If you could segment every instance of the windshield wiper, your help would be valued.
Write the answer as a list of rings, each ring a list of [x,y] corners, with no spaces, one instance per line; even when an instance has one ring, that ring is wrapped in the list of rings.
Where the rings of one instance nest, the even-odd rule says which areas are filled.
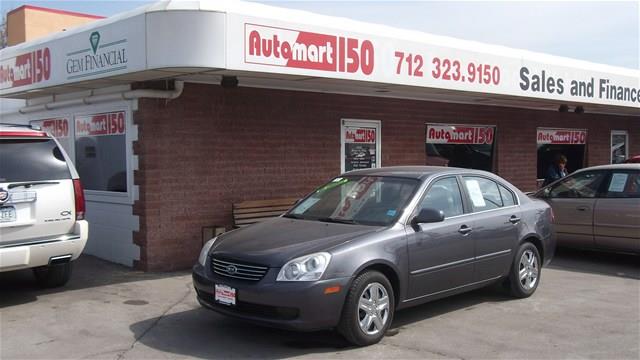
[[[57,181],[36,181],[32,182],[27,182],[13,183],[8,185],[7,188],[10,189],[23,186],[26,188],[29,188],[35,185],[52,184],[59,184],[59,182]]]
[[[329,217],[322,217],[324,218],[319,218],[316,220],[323,222],[339,223],[346,224],[352,224],[359,225],[360,223],[355,221],[355,220],[342,219]]]

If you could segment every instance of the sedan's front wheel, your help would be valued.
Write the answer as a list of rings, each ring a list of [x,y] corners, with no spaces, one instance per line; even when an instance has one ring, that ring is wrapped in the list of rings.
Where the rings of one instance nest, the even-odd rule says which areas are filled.
[[[393,319],[395,306],[393,289],[389,281],[382,273],[375,271],[367,271],[356,278],[348,292],[346,300],[338,330],[350,343],[360,346],[364,346],[374,344],[380,341],[388,329]]]
[[[519,298],[525,298],[531,296],[535,291],[540,281],[541,269],[541,265],[540,256],[536,246],[529,242],[526,242],[520,245],[512,266],[508,281],[509,288],[512,295]]]

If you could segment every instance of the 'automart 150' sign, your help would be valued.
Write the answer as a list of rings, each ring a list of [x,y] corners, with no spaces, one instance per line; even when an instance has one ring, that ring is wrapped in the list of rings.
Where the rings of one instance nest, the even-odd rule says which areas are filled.
[[[640,76],[632,70],[609,68],[595,64],[590,70],[565,65],[568,61],[559,61],[553,64],[535,61],[546,57],[520,51],[488,46],[471,51],[455,42],[434,41],[427,35],[422,36],[414,32],[401,38],[395,38],[367,33],[364,25],[361,33],[301,24],[284,23],[230,14],[228,24],[228,43],[227,65],[229,69],[345,79],[384,83],[541,98],[579,102],[591,102],[640,107]]]

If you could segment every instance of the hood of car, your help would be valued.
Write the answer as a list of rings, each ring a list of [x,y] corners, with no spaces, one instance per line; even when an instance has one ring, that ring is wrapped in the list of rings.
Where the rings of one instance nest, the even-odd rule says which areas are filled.
[[[281,267],[288,261],[294,258],[317,252],[327,251],[333,247],[363,235],[379,231],[383,227],[320,222],[321,221],[302,220],[278,217],[221,235],[214,245],[212,252],[215,257],[237,260],[258,265],[273,267]]]

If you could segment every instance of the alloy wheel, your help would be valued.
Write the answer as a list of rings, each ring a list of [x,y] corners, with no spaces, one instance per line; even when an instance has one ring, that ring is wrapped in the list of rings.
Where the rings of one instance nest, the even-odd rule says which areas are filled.
[[[385,326],[389,318],[389,297],[386,289],[382,284],[375,282],[368,285],[361,294],[358,304],[358,321],[360,329],[367,335],[375,335],[385,328]]]

